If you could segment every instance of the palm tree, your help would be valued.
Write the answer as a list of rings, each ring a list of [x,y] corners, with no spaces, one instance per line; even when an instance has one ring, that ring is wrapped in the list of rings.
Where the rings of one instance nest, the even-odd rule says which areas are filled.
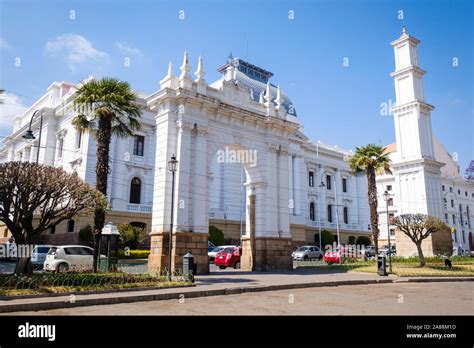
[[[138,120],[141,116],[139,106],[135,102],[137,96],[131,89],[128,83],[112,78],[104,78],[100,80],[92,79],[82,84],[75,94],[74,104],[77,109],[89,111],[77,115],[72,122],[78,132],[87,131],[95,135],[97,143],[96,182],[96,189],[106,195],[109,170],[109,153],[112,136],[117,136],[123,138],[133,135],[135,130],[141,128]],[[101,234],[105,221],[105,209],[96,209],[94,217],[94,243],[95,247],[94,258],[94,271],[97,271],[97,260],[99,253],[98,246]]]
[[[366,172],[368,183],[368,198],[370,210],[370,220],[373,239],[376,255],[378,255],[378,237],[379,231],[378,227],[377,202],[376,174],[384,173],[391,174],[390,165],[390,160],[385,147],[371,144],[361,147],[356,147],[356,151],[354,155],[349,158],[349,164],[351,169],[354,173],[361,172]]]

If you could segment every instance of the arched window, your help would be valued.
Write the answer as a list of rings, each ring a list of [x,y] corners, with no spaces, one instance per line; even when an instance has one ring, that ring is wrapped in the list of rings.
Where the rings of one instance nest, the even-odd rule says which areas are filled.
[[[315,209],[314,202],[311,202],[309,208],[310,219],[311,221],[315,221]]]
[[[328,205],[327,208],[327,218],[328,222],[332,222],[332,205]]]
[[[140,204],[141,198],[141,181],[139,178],[135,177],[131,180],[130,191],[130,201],[128,202],[135,204]]]

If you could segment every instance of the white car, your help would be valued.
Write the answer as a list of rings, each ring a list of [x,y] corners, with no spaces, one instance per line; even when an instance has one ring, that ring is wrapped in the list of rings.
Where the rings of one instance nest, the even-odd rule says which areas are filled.
[[[89,247],[80,245],[66,245],[64,246],[57,246],[51,247],[46,257],[43,267],[44,271],[52,271],[63,272],[71,270],[72,271],[89,271],[93,269],[93,249]]]
[[[209,261],[212,262],[213,262],[215,258],[217,253],[221,251],[222,251],[227,248],[232,248],[236,246],[234,245],[226,245],[222,246],[218,246],[213,249],[212,250],[208,252]]]

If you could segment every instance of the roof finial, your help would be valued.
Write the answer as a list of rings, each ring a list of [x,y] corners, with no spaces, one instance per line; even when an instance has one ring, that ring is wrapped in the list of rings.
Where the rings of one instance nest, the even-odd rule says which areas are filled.
[[[280,86],[278,86],[277,91],[277,96],[275,100],[275,101],[277,105],[277,109],[280,109],[282,105],[283,101],[281,94],[281,91]]]
[[[233,58],[232,52],[231,51],[228,57],[228,63],[232,62]]]
[[[404,24],[402,27],[402,34],[406,34],[406,28]]]
[[[259,98],[259,102],[260,104],[264,104],[264,91],[261,91]]]
[[[265,100],[268,102],[270,102],[272,99],[270,87],[270,83],[268,81],[267,83],[265,95]]]
[[[173,72],[173,65],[171,61],[170,60],[168,67],[168,71],[166,77],[171,77]]]
[[[188,63],[188,54],[186,50],[184,52],[183,60],[183,64],[180,68],[181,72],[180,79],[186,78],[190,78],[188,74],[190,70],[190,67]]]
[[[199,56],[198,63],[197,71],[195,73],[196,78],[197,76],[196,82],[204,82],[204,77],[206,73],[205,72],[203,66],[202,58],[203,57]]]

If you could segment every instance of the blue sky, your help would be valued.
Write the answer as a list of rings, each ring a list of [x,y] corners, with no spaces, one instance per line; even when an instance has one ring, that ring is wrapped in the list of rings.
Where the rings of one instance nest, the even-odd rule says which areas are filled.
[[[433,131],[450,153],[457,152],[462,171],[474,157],[473,54],[473,4],[468,1],[247,1],[240,0],[226,1],[90,1],[42,1],[0,0],[1,19],[0,36],[0,86],[8,91],[7,103],[0,118],[0,136],[4,136],[12,116],[7,113],[32,104],[54,80],[77,82],[91,75],[117,77],[128,81],[139,91],[150,93],[159,89],[159,81],[166,73],[168,61],[173,61],[177,74],[184,49],[189,51],[191,65],[196,68],[198,56],[202,54],[208,83],[218,78],[217,68],[224,63],[230,51],[236,56],[273,72],[272,82],[279,85],[291,98],[310,138],[350,149],[370,142],[386,144],[395,141],[392,117],[380,115],[380,104],[395,100],[393,82],[389,75],[394,69],[393,51],[389,43],[401,34],[402,21],[397,18],[401,9],[409,33],[420,39],[420,66],[429,72],[425,75],[425,91],[427,102],[437,107],[432,114]],[[130,67],[124,67],[124,57],[130,58]],[[21,66],[15,67],[15,58],[21,58]],[[457,58],[459,65],[453,68],[453,58]],[[289,19],[289,11],[294,11],[294,19]],[[348,58],[349,66],[343,66],[344,58]]]

